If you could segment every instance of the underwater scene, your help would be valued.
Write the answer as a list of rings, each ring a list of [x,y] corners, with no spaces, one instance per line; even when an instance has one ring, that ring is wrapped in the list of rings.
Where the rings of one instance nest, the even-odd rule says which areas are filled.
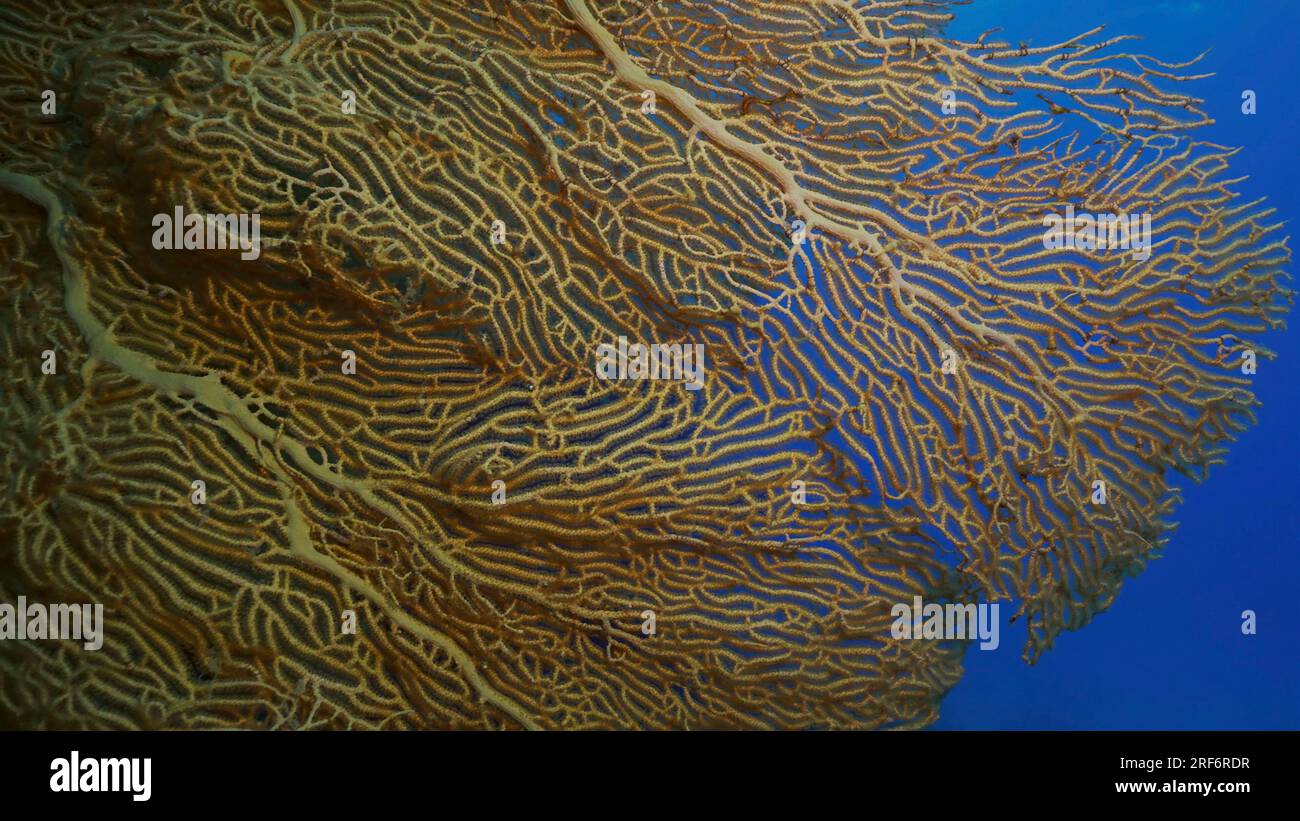
[[[1300,342],[1293,330],[1291,231],[1300,212],[1300,3],[1289,0],[1095,2],[888,0],[2,0],[0,25],[0,728],[11,730],[1300,730]]]

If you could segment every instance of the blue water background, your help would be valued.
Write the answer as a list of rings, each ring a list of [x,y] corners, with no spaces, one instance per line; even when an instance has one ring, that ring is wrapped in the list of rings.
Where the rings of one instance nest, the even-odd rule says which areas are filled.
[[[1230,446],[1227,465],[1212,469],[1208,481],[1199,485],[1173,474],[1184,489],[1184,502],[1175,517],[1180,523],[1164,553],[1141,577],[1127,581],[1116,603],[1082,631],[1066,634],[1031,668],[1019,658],[1025,637],[1023,624],[1004,626],[998,651],[966,653],[966,676],[945,701],[937,729],[1300,729],[1300,424],[1300,316],[1292,315],[1290,330],[1264,338],[1280,358],[1262,362],[1253,385],[1260,400],[1259,423]],[[1293,238],[1300,210],[1300,0],[1194,0],[1061,2],[1054,0],[980,0],[960,8],[947,34],[964,39],[1001,25],[997,38],[1039,46],[1058,42],[1104,21],[1107,34],[1140,34],[1144,39],[1123,49],[1170,61],[1188,59],[1210,48],[1197,73],[1216,74],[1187,86],[1217,123],[1200,130],[1199,139],[1244,148],[1232,161],[1232,176],[1250,176],[1237,187],[1245,201],[1265,195]],[[1242,90],[1256,91],[1259,111],[1250,117],[1240,111]],[[1241,634],[1241,613],[1249,608],[1257,613],[1257,635]]]

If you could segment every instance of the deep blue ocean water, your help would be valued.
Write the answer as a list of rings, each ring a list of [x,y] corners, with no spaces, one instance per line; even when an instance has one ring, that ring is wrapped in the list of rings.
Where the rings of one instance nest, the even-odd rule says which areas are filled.
[[[944,702],[939,729],[1300,729],[1300,432],[1300,315],[1292,315],[1289,330],[1263,339],[1279,358],[1262,362],[1253,387],[1262,402],[1257,424],[1231,445],[1227,460],[1200,485],[1178,477],[1185,499],[1174,518],[1180,523],[1163,554],[1141,577],[1127,581],[1115,604],[1080,632],[1066,633],[1032,668],[1019,658],[1025,637],[1023,624],[1004,626],[998,651],[968,650],[965,677]],[[1121,48],[1175,62],[1211,50],[1194,73],[1215,73],[1186,87],[1217,123],[1199,130],[1198,139],[1244,148],[1232,161],[1232,177],[1250,176],[1236,186],[1245,201],[1265,195],[1296,244],[1300,213],[1300,0],[1096,0],[1084,3],[1055,0],[980,0],[960,8],[946,34],[967,40],[1000,25],[997,39],[1047,46],[1105,22],[1108,34],[1140,34],[1144,39]],[[1259,109],[1253,117],[1241,113],[1242,90],[1255,90]],[[1242,635],[1241,613],[1249,608],[1257,613],[1257,635]]]

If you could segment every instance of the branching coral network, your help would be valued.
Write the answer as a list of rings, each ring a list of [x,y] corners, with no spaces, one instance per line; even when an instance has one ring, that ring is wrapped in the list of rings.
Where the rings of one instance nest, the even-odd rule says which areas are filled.
[[[961,675],[962,642],[895,639],[890,607],[914,599],[1005,602],[1029,624],[1029,660],[1103,608],[1166,542],[1177,497],[1169,470],[1201,477],[1253,418],[1251,379],[1238,365],[1290,309],[1287,243],[1266,207],[1239,199],[1227,166],[1233,150],[1194,138],[1209,121],[1194,96],[1196,67],[1122,52],[1126,39],[1095,29],[1049,47],[946,37],[947,4],[913,0],[280,2],[20,3],[0,8],[0,277],[6,369],[0,473],[0,596],[105,603],[103,650],[56,642],[0,643],[0,723],[26,727],[919,727]],[[705,346],[705,386],[599,379],[596,348],[617,338]],[[173,210],[260,215],[261,255],[155,247],[153,216]],[[1045,249],[1043,218],[1066,211],[1149,215],[1154,236],[1146,259],[1105,248]]]

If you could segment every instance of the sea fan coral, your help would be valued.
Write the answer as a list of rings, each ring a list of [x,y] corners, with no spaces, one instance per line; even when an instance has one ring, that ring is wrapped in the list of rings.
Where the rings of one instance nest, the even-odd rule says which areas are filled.
[[[832,0],[731,2],[170,0],[147,4],[20,0],[0,10],[0,281],[5,377],[0,505],[0,597],[105,603],[105,646],[93,653],[72,642],[0,642],[0,722],[21,727],[912,727],[927,724],[961,673],[962,642],[895,639],[890,607],[920,594],[932,600],[1004,602],[1029,624],[1029,659],[1090,619],[1162,545],[1177,498],[1168,470],[1200,476],[1253,417],[1250,381],[1238,362],[1288,310],[1287,245],[1258,203],[1238,202],[1226,173],[1230,150],[1191,138],[1208,120],[1189,93],[1192,67],[1131,55],[1098,28],[1049,47],[945,38],[945,3]],[[707,363],[701,391],[670,380],[602,380],[596,351],[619,340],[704,346]],[[1149,256],[1096,247],[1045,248],[1043,219],[1069,210],[1151,218]],[[260,252],[158,246],[159,216],[181,213],[258,215]]]

